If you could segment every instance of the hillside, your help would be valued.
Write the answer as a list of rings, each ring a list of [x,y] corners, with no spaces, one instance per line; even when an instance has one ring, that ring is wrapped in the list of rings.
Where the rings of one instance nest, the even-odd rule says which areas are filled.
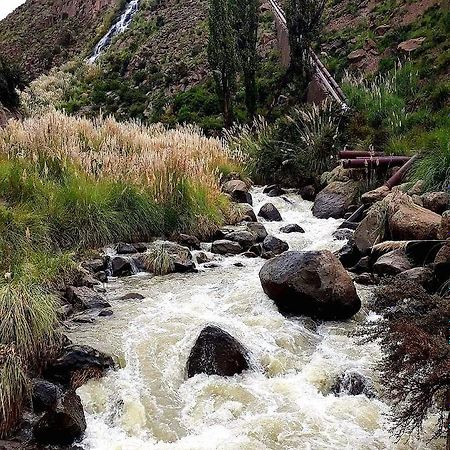
[[[92,46],[107,29],[123,2],[119,0],[29,0],[0,22],[0,54],[20,65],[25,79],[29,81],[46,72],[53,67],[57,66],[89,50]]]

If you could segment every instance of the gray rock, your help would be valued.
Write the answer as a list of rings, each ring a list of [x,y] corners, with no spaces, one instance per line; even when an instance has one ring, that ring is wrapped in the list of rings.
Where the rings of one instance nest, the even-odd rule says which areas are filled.
[[[270,235],[263,240],[262,246],[262,257],[268,259],[280,254],[288,250],[290,246],[286,242],[274,236]]]
[[[271,203],[265,203],[261,208],[258,214],[258,216],[263,218],[268,221],[282,221],[282,219],[281,215],[276,207]]]
[[[203,264],[211,261],[211,260],[205,252],[200,252],[196,254],[196,259],[198,264]]]
[[[359,192],[360,184],[355,181],[350,181],[344,182],[334,181],[317,194],[313,207],[313,216],[324,219],[333,218],[343,218],[349,207],[351,205],[355,202]]]
[[[333,234],[333,237],[337,240],[348,240],[353,237],[354,232],[355,231],[350,229],[344,228],[336,230]]]
[[[290,224],[280,228],[280,232],[285,233],[305,233],[305,230],[297,224]]]
[[[304,315],[323,320],[344,320],[348,319],[358,312],[361,307],[361,303],[351,278],[337,258],[330,251],[314,251],[304,252],[288,251],[266,262],[262,268],[259,275],[264,292],[274,301],[283,314]]]
[[[106,301],[106,299],[104,296],[85,286],[79,287],[70,286],[67,290],[66,295],[67,300],[72,304],[79,308],[84,309],[99,309],[112,306]]]
[[[341,375],[336,381],[332,387],[330,391],[336,395],[364,395],[370,398],[376,397],[375,396],[373,385],[368,379],[358,372],[354,370],[348,370]]]
[[[243,252],[244,250],[239,243],[223,239],[225,240],[218,240],[213,242],[211,248],[211,252],[214,253],[224,255],[228,254],[235,255]]]
[[[250,222],[251,223],[247,223],[247,230],[251,233],[256,237],[257,242],[261,242],[266,238],[268,234],[266,229],[264,225],[260,223]]]
[[[125,243],[120,242],[122,243],[118,243],[116,247],[116,250],[118,254],[132,254],[137,253],[137,251],[133,244]]]
[[[241,247],[245,250],[249,249],[256,241],[256,236],[250,232],[248,231],[235,231],[225,235],[224,239],[227,240],[231,241],[236,242],[241,245]]]
[[[177,237],[177,243],[192,250],[200,250],[201,248],[199,239],[197,237],[185,234],[179,234]]]
[[[129,276],[133,274],[133,270],[130,259],[124,256],[115,256],[111,258],[111,272],[114,277]]]

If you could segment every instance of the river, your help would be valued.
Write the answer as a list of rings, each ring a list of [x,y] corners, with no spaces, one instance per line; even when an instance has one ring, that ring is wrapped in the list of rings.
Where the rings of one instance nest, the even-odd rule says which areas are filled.
[[[215,261],[220,267],[201,268],[198,274],[176,274],[160,277],[143,274],[113,280],[106,286],[108,298],[114,309],[114,315],[74,329],[68,335],[77,343],[88,344],[119,357],[123,367],[98,381],[91,381],[77,391],[84,404],[88,426],[82,445],[83,449],[108,450],[167,449],[212,450],[365,449],[439,449],[438,444],[414,440],[396,442],[389,431],[388,406],[379,399],[364,396],[336,395],[328,393],[336,378],[346,370],[358,371],[379,387],[374,366],[381,356],[377,343],[358,345],[350,332],[367,317],[377,319],[365,307],[349,322],[318,323],[306,318],[289,319],[282,316],[261,288],[258,273],[264,261],[236,256]],[[337,250],[344,244],[331,236],[341,221],[316,219],[312,216],[310,203],[293,194],[269,200],[258,187],[253,192],[256,212],[264,202],[272,201],[283,215],[283,222],[264,223],[269,232],[287,241],[292,250],[317,249]],[[252,369],[231,378],[201,375],[186,380],[185,366],[189,353],[200,331],[206,324],[214,324],[228,331],[248,348],[252,356]],[[299,223],[306,233],[281,234],[278,228],[289,223]],[[117,300],[121,295],[132,292],[143,294],[144,300]],[[371,294],[369,288],[357,286],[364,305]]]

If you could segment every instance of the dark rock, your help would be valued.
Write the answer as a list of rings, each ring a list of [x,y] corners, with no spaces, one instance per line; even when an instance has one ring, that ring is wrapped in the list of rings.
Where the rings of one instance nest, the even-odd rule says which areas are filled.
[[[282,313],[298,315],[304,315],[323,320],[344,320],[350,318],[360,310],[361,303],[351,278],[337,258],[330,251],[311,251],[303,252],[289,251],[272,259],[265,263],[259,274],[261,283],[265,293],[275,302]]]
[[[116,250],[118,254],[132,254],[137,253],[137,251],[133,244],[125,243],[120,242],[122,243],[118,243],[116,247]]]
[[[96,273],[105,269],[105,267],[104,260],[99,258],[100,259],[96,259],[82,262],[81,266],[91,272]]]
[[[258,214],[258,216],[263,218],[268,221],[282,221],[282,218],[277,208],[271,203],[266,203],[266,204],[262,206]]]
[[[196,259],[198,264],[203,264],[210,261],[210,259],[205,252],[200,252],[196,254]]]
[[[245,250],[249,249],[256,241],[256,236],[250,232],[248,231],[233,231],[233,232],[226,234],[224,238],[226,240],[236,242]]]
[[[302,198],[303,200],[310,201],[314,201],[316,196],[316,190],[313,185],[308,185],[299,189],[299,194]]]
[[[258,256],[258,255],[250,251],[247,251],[242,254],[243,257],[250,258],[257,258]]]
[[[69,316],[73,313],[74,309],[73,305],[69,304],[64,304],[63,306],[62,304],[58,310],[58,315],[63,318],[67,318]]]
[[[336,230],[333,234],[333,237],[337,240],[347,240],[351,239],[354,233],[354,230],[344,228]]]
[[[101,375],[107,370],[115,367],[113,359],[109,356],[89,346],[83,345],[76,345],[72,344],[63,348],[61,353],[58,358],[50,363],[45,370],[45,377],[50,380],[60,382],[66,385],[70,385],[74,383],[73,375],[83,375],[85,381],[93,377]]]
[[[113,310],[109,308],[105,309],[101,310],[98,315],[100,317],[108,317],[113,315]]]
[[[243,263],[241,262],[237,262],[233,264],[235,267],[245,267]]]
[[[239,209],[241,220],[240,218],[241,221],[250,222],[257,222],[257,218],[253,209],[251,205],[244,203],[240,203],[239,205]]]
[[[143,243],[135,243],[133,244],[135,248],[138,253],[144,253],[148,248],[147,244]]]
[[[72,304],[79,308],[84,309],[98,309],[112,306],[106,301],[106,298],[104,296],[87,287],[77,287],[71,286],[67,289],[66,296],[68,301]]]
[[[211,248],[211,252],[214,253],[224,255],[228,254],[235,255],[243,252],[244,250],[239,243],[228,240],[219,240],[213,242]]]
[[[222,187],[223,191],[231,196],[232,200],[238,203],[247,203],[252,205],[252,196],[248,191],[248,187],[243,181],[239,180],[232,180],[225,183]]]
[[[219,267],[219,265],[215,263],[207,263],[202,267],[207,268],[215,268]]]
[[[274,185],[272,186],[271,186],[267,193],[266,191],[268,197],[277,197],[285,194],[287,192],[279,186],[278,185]]]
[[[111,258],[111,271],[113,276],[116,277],[129,276],[133,274],[133,270],[131,262],[129,258],[122,256],[115,256]]]
[[[100,311],[98,310],[89,310],[85,311],[74,314],[70,317],[70,323],[85,324],[94,323],[97,319],[99,316]]]
[[[373,268],[376,273],[380,275],[395,275],[408,270],[412,268],[411,264],[404,250],[402,249],[398,249],[387,253],[378,258],[374,264]]]
[[[117,299],[120,300],[141,300],[145,298],[145,296],[139,293],[128,293]]]
[[[285,233],[305,233],[305,230],[297,224],[290,224],[280,228],[280,232]]]
[[[60,388],[56,385],[46,380],[36,378],[32,380],[32,401],[33,411],[36,413],[40,413],[47,410],[55,407],[62,392]]]
[[[449,208],[450,204],[450,197],[448,193],[444,192],[429,192],[422,195],[421,198],[423,203],[423,207],[432,211],[438,214],[441,214]]]
[[[355,244],[352,237],[337,253],[337,256],[342,264],[346,267],[350,267],[355,265],[359,260],[361,258],[362,254],[358,249]]]
[[[255,236],[257,242],[261,242],[266,238],[268,234],[266,229],[264,225],[260,223],[257,223],[251,222],[247,224],[247,230]]]
[[[450,242],[440,248],[434,260],[434,272],[437,279],[440,283],[447,282],[450,278]]]
[[[98,281],[102,283],[106,283],[108,280],[108,276],[106,272],[104,271],[100,271],[94,274],[94,278],[98,280]]]
[[[263,240],[262,246],[262,257],[269,259],[270,258],[280,254],[288,250],[290,246],[286,242],[274,236],[270,235]]]
[[[177,237],[177,243],[185,247],[187,247],[191,250],[200,250],[201,248],[199,239],[197,237],[185,234],[179,234]]]
[[[202,373],[209,375],[232,376],[241,372],[249,368],[247,357],[248,352],[239,342],[228,333],[215,326],[208,326],[202,330],[191,351],[187,364],[187,373],[189,378]]]
[[[432,284],[433,280],[433,269],[426,267],[416,267],[411,269],[404,271],[396,275],[395,280],[399,280],[410,283],[415,283],[422,286],[426,288]]]
[[[96,274],[93,275],[89,274],[83,274],[79,279],[75,281],[76,286],[79,287],[87,287],[92,289],[93,288],[101,285],[100,281],[95,277]]]
[[[55,408],[48,411],[37,421],[33,428],[33,434],[35,439],[39,444],[50,445],[69,445],[82,436],[86,428],[86,423],[83,408],[79,396],[73,391],[69,390],[63,394]]]
[[[362,273],[362,274],[356,275],[353,279],[354,282],[363,285],[373,285],[377,283],[377,281],[372,273]]]
[[[317,194],[313,207],[313,216],[324,219],[333,218],[343,218],[349,206],[353,204],[358,194],[360,186],[359,182],[352,181],[342,182],[334,181]]]
[[[261,256],[263,250],[262,249],[262,245],[260,244],[254,244],[249,250],[249,251],[257,256]]]
[[[370,272],[371,270],[371,261],[370,257],[366,256],[360,259],[354,266],[349,269],[350,272],[357,273]]]
[[[272,190],[280,187],[276,184],[270,184],[272,185],[268,185],[263,188],[263,194],[267,194]]]
[[[336,395],[364,395],[370,398],[374,398],[375,395],[372,383],[368,380],[360,373],[352,370],[348,370],[337,379],[335,383],[331,388],[331,392]]]

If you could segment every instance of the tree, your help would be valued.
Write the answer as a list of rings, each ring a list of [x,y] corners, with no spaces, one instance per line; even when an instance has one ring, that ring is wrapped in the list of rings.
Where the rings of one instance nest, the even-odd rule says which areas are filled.
[[[237,35],[237,54],[243,75],[245,91],[245,99],[248,116],[253,117],[256,112],[257,93],[256,82],[257,56],[257,51],[258,13],[258,8],[259,4],[258,0],[236,0],[235,13],[235,27]]]
[[[317,38],[321,25],[321,21],[326,2],[326,0],[288,0],[287,5],[286,14],[291,56],[290,70],[300,88],[304,91],[311,77],[311,64],[309,54],[312,42]]]
[[[232,125],[233,119],[233,113],[232,102],[236,87],[237,58],[236,55],[236,33],[233,26],[233,7],[232,0],[209,0],[209,18],[208,22],[209,30],[208,53],[208,59],[210,67],[213,72],[216,87],[221,103],[225,126],[228,127]]]
[[[24,86],[19,70],[14,66],[8,63],[0,57],[0,103],[9,108],[16,108],[19,104],[19,97],[16,91],[16,88],[23,88]]]

